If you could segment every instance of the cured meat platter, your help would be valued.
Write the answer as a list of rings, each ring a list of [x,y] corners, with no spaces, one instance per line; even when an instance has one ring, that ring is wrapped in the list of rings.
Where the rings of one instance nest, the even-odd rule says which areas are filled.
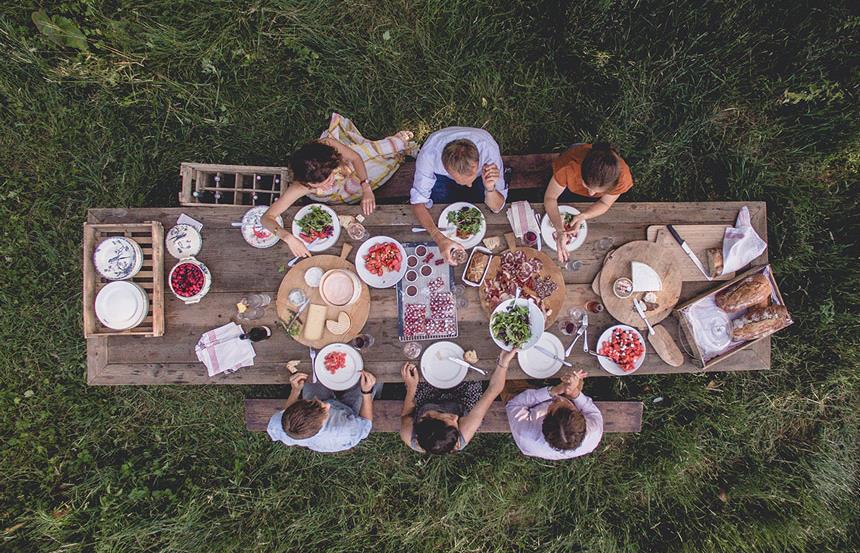
[[[507,299],[513,298],[517,287],[521,287],[521,297],[533,299],[537,305],[545,314],[545,328],[549,327],[557,318],[564,303],[566,290],[561,270],[547,254],[532,248],[516,246],[513,234],[505,234],[509,249],[493,257],[479,292],[480,301],[485,313],[489,316],[498,304]]]

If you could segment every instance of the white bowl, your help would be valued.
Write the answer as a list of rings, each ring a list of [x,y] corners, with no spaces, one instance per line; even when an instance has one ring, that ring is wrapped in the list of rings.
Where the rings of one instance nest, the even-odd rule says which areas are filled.
[[[634,364],[634,370],[627,372],[623,371],[617,363],[603,356],[597,358],[602,368],[613,375],[622,376],[630,375],[638,370],[644,362],[647,353],[647,349],[644,337],[638,330],[631,326],[620,324],[609,327],[602,333],[597,342],[596,352],[599,353],[604,342],[609,340],[614,329],[619,328],[634,332],[642,344],[643,348],[643,352]]]
[[[199,261],[193,257],[187,257],[179,260],[170,271],[168,277],[168,286],[175,296],[186,304],[198,303],[208,292],[211,287],[212,281],[211,275],[206,265]],[[177,294],[172,285],[172,276],[177,267],[185,263],[190,263],[195,265],[203,271],[204,279],[204,284],[200,291],[194,296],[187,297]]]
[[[357,300],[361,292],[361,283],[356,275],[350,271],[342,269],[332,269],[325,272],[319,282],[318,288],[322,300],[328,305],[339,307],[343,307],[351,305]],[[325,285],[330,278],[338,274],[342,274],[347,276],[352,285],[352,292],[350,299],[342,303],[337,303],[327,296],[325,292]]]
[[[534,346],[540,339],[544,331],[545,321],[545,317],[543,313],[532,300],[521,298],[516,301],[516,306],[528,306],[529,325],[531,332],[531,338],[518,349],[522,350],[526,350]],[[490,317],[490,335],[497,346],[506,351],[511,351],[513,347],[496,338],[491,328],[492,322],[497,313],[507,309],[515,301],[513,298],[500,303],[494,310]]]

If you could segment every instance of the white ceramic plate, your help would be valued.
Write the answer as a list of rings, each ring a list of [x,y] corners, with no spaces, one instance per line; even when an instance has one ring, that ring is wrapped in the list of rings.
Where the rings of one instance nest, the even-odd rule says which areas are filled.
[[[449,389],[461,383],[465,378],[468,368],[449,360],[448,357],[463,359],[465,353],[462,347],[455,343],[447,341],[438,341],[426,348],[421,358],[420,366],[422,374],[427,382],[436,388],[443,389]]]
[[[556,374],[561,367],[562,363],[551,358],[534,348],[518,352],[518,362],[523,371],[528,375],[534,378],[549,378]],[[544,332],[536,344],[555,354],[560,359],[564,359],[564,348],[559,338],[548,332]]]
[[[537,306],[534,302],[521,298],[515,303],[518,306],[528,305],[529,313],[529,324],[531,331],[531,337],[520,349],[521,351],[526,350],[534,346],[544,333],[545,319],[543,312]],[[513,304],[514,300],[513,298],[500,303],[494,310],[490,318],[490,328],[495,315]],[[502,349],[510,352],[513,348],[496,338],[490,329],[491,339]]]
[[[241,225],[241,230],[243,237],[250,246],[262,249],[271,247],[278,243],[279,239],[275,234],[264,228],[261,222],[262,217],[268,209],[268,206],[257,206],[250,209],[244,214]],[[283,226],[283,219],[280,215],[275,219],[279,225]]]
[[[340,236],[341,228],[340,222],[335,212],[330,208],[323,204],[309,204],[298,211],[293,219],[292,228],[292,234],[301,240],[300,236],[301,230],[297,222],[309,212],[313,206],[320,207],[330,215],[332,222],[333,232],[331,236],[326,239],[310,244],[305,243],[309,251],[314,252],[321,252],[326,250],[335,244]]]
[[[643,346],[643,354],[638,358],[634,364],[634,370],[627,372],[623,371],[618,364],[605,357],[599,357],[597,358],[602,368],[613,375],[624,376],[632,374],[638,370],[644,362],[647,352],[647,347],[643,336],[638,330],[630,326],[619,324],[608,328],[602,333],[597,342],[596,352],[599,353],[604,342],[609,340],[614,329],[619,328],[631,331],[637,335]]]
[[[457,237],[455,229],[443,233],[453,240],[461,244],[464,248],[469,249],[479,244],[484,238],[486,231],[486,219],[481,211],[482,223],[478,232],[464,239]],[[440,214],[437,225],[439,228],[450,227],[454,228],[453,223],[449,223],[447,219],[448,213],[467,207],[474,208],[480,210],[476,205],[466,202],[456,202],[446,207]]]
[[[145,291],[136,283],[125,281],[116,281],[110,283],[100,290],[95,301],[95,309],[96,315],[103,325],[114,330],[126,330],[139,325],[145,318],[148,312],[148,299]]]
[[[555,230],[547,214],[544,214],[541,224],[541,234],[545,245],[553,250],[557,250],[557,243],[554,236]],[[567,246],[567,251],[573,251],[579,248],[585,241],[588,230],[588,224],[584,221],[578,234]],[[575,215],[581,213],[577,209],[567,205],[559,205],[559,210],[563,219],[566,212]]]
[[[314,371],[319,382],[327,388],[331,390],[340,391],[346,390],[358,383],[360,377],[360,373],[363,368],[363,360],[359,352],[347,344],[339,343],[334,343],[326,346],[318,351],[314,365]],[[325,356],[329,353],[334,351],[346,353],[346,366],[340,369],[333,374],[326,370],[325,365]]]
[[[384,236],[376,236],[365,241],[359,248],[356,254],[355,261],[356,269],[360,278],[371,287],[378,288],[388,288],[397,284],[403,277],[407,271],[406,252],[403,246],[396,240],[392,238]],[[372,246],[383,242],[393,242],[400,251],[402,258],[400,271],[396,272],[390,271],[383,272],[381,276],[371,273],[366,269],[364,258],[367,254]]]
[[[132,277],[140,271],[144,260],[142,250],[137,242],[128,238],[119,236],[105,238],[97,246],[93,255],[93,261],[96,271],[103,277],[109,280],[124,280]]]
[[[195,228],[185,224],[178,224],[170,229],[165,238],[166,246],[169,253],[174,257],[178,259],[191,256],[195,256],[200,250],[202,246],[202,239],[200,233]]]

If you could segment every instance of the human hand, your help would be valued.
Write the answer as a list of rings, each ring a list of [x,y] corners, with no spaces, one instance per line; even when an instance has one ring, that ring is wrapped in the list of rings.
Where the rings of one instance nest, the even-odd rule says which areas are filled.
[[[575,238],[578,234],[580,230],[580,227],[587,219],[584,214],[580,213],[575,216],[567,226],[565,231],[571,238]]]
[[[376,376],[366,370],[362,370],[360,376],[360,388],[362,392],[367,393],[372,391],[377,381]]]
[[[300,393],[304,386],[309,375],[307,373],[297,372],[290,377],[291,393],[296,396]]]
[[[441,237],[437,244],[443,257],[448,264],[455,266],[460,263],[454,258],[454,252],[458,250],[463,252],[465,255],[465,248],[457,242],[447,237]]]
[[[482,180],[486,191],[489,192],[494,191],[500,176],[499,168],[495,164],[489,163],[484,163],[482,170]]]
[[[562,381],[561,385],[563,388],[562,393],[574,399],[579,396],[582,390],[585,378],[587,378],[587,372],[580,370],[563,375],[561,379]]]
[[[408,393],[414,393],[419,381],[417,368],[412,362],[405,362],[401,369],[401,375]]]
[[[504,368],[508,368],[511,360],[514,358],[519,351],[519,348],[515,348],[510,351],[502,351],[500,354],[498,364]]]
[[[567,249],[567,245],[569,241],[569,236],[567,232],[563,230],[559,231],[557,228],[555,232],[556,238],[556,249],[559,262],[564,263],[568,261],[570,255]]]
[[[365,216],[369,216],[375,210],[376,204],[374,192],[372,190],[369,185],[364,188],[362,198],[361,204],[362,210]]]
[[[281,238],[286,242],[293,255],[297,257],[310,257],[311,254],[306,245],[302,240],[296,237],[292,233],[288,233]]]

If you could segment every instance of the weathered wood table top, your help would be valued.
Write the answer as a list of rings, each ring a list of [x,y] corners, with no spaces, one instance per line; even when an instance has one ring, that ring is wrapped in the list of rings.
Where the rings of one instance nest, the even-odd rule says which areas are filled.
[[[231,223],[240,220],[247,207],[218,207],[91,209],[88,213],[89,223],[121,223],[157,220],[168,230],[183,211],[203,223],[203,247],[197,258],[208,266],[213,276],[212,289],[200,303],[186,306],[169,292],[165,293],[165,335],[157,338],[133,337],[103,337],[87,339],[88,383],[95,385],[167,384],[288,384],[289,375],[284,363],[295,358],[303,361],[299,369],[310,372],[308,348],[295,342],[274,324],[277,314],[273,304],[256,324],[272,326],[273,337],[255,344],[255,364],[228,375],[209,377],[203,364],[197,361],[194,347],[203,332],[227,323],[235,313],[235,304],[248,292],[265,292],[275,296],[291,254],[284,242],[263,250],[250,247]],[[589,223],[587,242],[573,254],[584,263],[577,272],[566,272],[566,310],[597,298],[590,287],[605,254],[595,249],[601,237],[612,236],[615,246],[634,240],[645,240],[647,226],[661,224],[734,224],[739,208],[748,205],[754,227],[762,237],[768,237],[765,202],[617,203],[603,216]],[[392,289],[371,290],[372,308],[365,331],[375,337],[375,343],[365,354],[365,367],[386,382],[401,382],[399,370],[405,358],[397,334],[396,291]],[[484,364],[491,369],[499,352],[489,336],[487,317],[480,306],[476,288],[467,288],[468,307],[459,310],[459,338],[454,340],[467,349],[475,349]],[[410,228],[416,225],[408,205],[381,205],[364,223],[371,235],[387,235],[404,242],[427,240],[427,234],[413,234]],[[770,338],[745,349],[709,369],[719,371],[757,370],[770,368]],[[688,357],[681,367],[670,367],[650,350],[645,362],[636,374],[687,373],[700,371]],[[610,376],[599,367],[598,361],[578,348],[569,360],[593,376]],[[505,215],[484,211],[487,218],[487,236],[500,236],[511,230]],[[608,314],[590,315],[589,344],[592,350],[600,333],[614,322]],[[683,283],[681,302],[716,285],[702,281]],[[353,262],[357,245],[343,231],[337,245],[325,253],[338,254],[345,239],[356,246],[348,258]],[[528,378],[514,361],[509,372],[509,379]],[[339,214],[358,214],[357,206],[333,206]],[[678,330],[672,317],[663,322],[677,340]],[[547,330],[559,335],[565,345],[570,341],[553,325]],[[165,279],[175,260],[165,256]],[[284,214],[284,220],[290,222],[298,207],[293,207]],[[431,210],[436,219],[444,206],[439,204]],[[767,263],[767,251],[753,263]],[[466,378],[486,378],[471,370]],[[543,212],[541,204],[532,204],[536,211]],[[572,204],[581,210],[589,204]],[[463,269],[454,269],[458,280]]]

